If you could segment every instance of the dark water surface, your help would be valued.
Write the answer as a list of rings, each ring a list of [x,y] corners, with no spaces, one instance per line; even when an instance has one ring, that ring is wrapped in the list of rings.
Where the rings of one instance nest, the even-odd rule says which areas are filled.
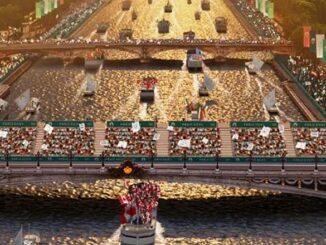
[[[209,239],[212,243],[215,241],[221,244],[326,244],[326,200],[288,195],[282,195],[258,197],[230,197],[217,199],[195,200],[160,200],[158,218],[165,231],[163,235],[167,240],[167,244],[182,244],[174,242],[174,238],[185,238],[186,244],[200,244],[191,241],[196,238]],[[28,224],[41,235],[42,239],[48,242],[59,237],[68,237],[76,240],[80,238],[85,239],[73,244],[81,244],[90,237],[96,237],[106,239],[110,238],[119,226],[119,215],[121,210],[117,200],[91,200],[53,199],[37,197],[31,197],[8,195],[2,195],[0,199],[0,244],[7,244],[19,229],[20,225],[27,227]],[[63,243],[58,241],[51,244],[58,244]]]

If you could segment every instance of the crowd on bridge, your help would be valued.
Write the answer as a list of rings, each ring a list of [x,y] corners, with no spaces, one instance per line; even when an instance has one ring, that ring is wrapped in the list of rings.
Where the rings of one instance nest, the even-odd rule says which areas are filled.
[[[288,58],[288,66],[291,71],[298,81],[321,107],[325,109],[326,107],[326,68],[318,63],[313,61],[309,59],[298,56],[292,57]]]
[[[25,61],[27,57],[27,55],[17,54],[18,55],[14,55],[6,57],[2,59],[0,59],[0,82],[1,82],[11,73]]]
[[[32,149],[33,151],[34,144],[36,137],[36,128],[22,127],[1,127],[0,130],[0,153],[3,155],[7,154],[12,155],[32,155],[33,153]]]
[[[106,130],[106,134],[105,139],[108,141],[105,147],[105,154],[109,156],[135,155],[150,156],[156,153],[156,141],[154,137],[156,133],[156,129],[151,127],[144,127],[140,128],[140,130],[136,132],[131,129],[133,128],[113,127],[107,127]]]
[[[278,128],[270,128],[270,131],[268,135],[261,135],[261,128],[232,128],[231,130],[233,153],[236,156],[271,156],[269,157],[276,156],[282,156],[286,152],[286,148],[285,143],[283,137]]]
[[[234,5],[239,11],[247,20],[257,32],[260,37],[265,38],[280,39],[284,36],[282,29],[278,24],[268,17],[265,16],[259,11],[255,8],[250,6],[247,2],[247,0],[230,0],[232,1]]]

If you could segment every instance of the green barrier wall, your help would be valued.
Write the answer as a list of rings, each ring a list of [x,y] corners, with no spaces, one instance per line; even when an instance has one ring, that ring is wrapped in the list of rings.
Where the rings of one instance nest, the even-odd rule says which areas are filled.
[[[132,127],[132,123],[134,123],[134,121],[108,121],[107,123],[107,127]],[[139,122],[141,127],[155,127],[155,122],[153,121],[141,121]]]
[[[291,127],[306,128],[326,128],[326,122],[291,122]]]
[[[218,127],[218,126],[217,122],[211,121],[170,121],[169,124],[169,126],[178,127],[192,127],[196,128],[200,127],[207,128],[214,127]]]
[[[240,127],[248,128],[252,127],[253,128],[259,128],[264,126],[269,127],[278,127],[278,123],[276,122],[270,122],[272,121],[264,122],[257,121],[255,122],[251,122],[235,121],[231,121],[230,123],[230,127],[235,127],[242,128]]]
[[[35,127],[37,126],[37,122],[35,121],[0,121],[0,127]]]
[[[79,127],[79,124],[84,123],[85,123],[86,128],[87,127],[93,127],[93,125],[94,125],[92,121],[49,121],[45,123],[49,124],[53,127]]]

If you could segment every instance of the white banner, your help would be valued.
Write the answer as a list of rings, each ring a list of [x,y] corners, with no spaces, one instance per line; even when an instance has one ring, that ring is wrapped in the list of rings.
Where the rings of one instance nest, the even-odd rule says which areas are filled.
[[[140,131],[140,123],[139,122],[135,122],[133,123],[132,124],[132,132],[135,133]]]
[[[294,148],[298,149],[302,149],[305,150],[306,148],[306,142],[297,142],[296,147]]]
[[[109,146],[109,141],[107,140],[101,140],[100,143],[101,146]]]
[[[268,137],[269,137],[269,136],[271,129],[272,128],[266,127],[264,126],[260,132],[259,136]]]
[[[191,146],[191,139],[185,139],[183,140],[179,140],[178,145],[180,147],[190,148]]]
[[[125,148],[123,149],[127,148],[127,142],[125,141],[119,141],[117,147],[121,148]]]
[[[316,57],[319,58],[323,58],[323,42],[325,38],[325,35],[323,34],[317,34],[316,37]]]
[[[79,128],[81,131],[85,131],[86,130],[85,123],[81,123],[80,125],[79,123]]]
[[[156,133],[155,133],[153,137],[154,142],[155,141],[158,141],[160,138],[160,134]]]
[[[54,129],[51,125],[47,124],[46,124],[44,128],[44,132],[45,130],[48,134],[52,134],[53,129]]]
[[[2,138],[6,138],[8,134],[8,132],[6,131],[0,131],[0,137]]]

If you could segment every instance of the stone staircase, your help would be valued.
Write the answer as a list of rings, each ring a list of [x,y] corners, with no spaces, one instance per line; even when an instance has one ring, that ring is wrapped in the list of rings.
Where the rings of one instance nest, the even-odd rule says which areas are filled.
[[[44,133],[44,128],[45,124],[41,122],[38,122],[37,126],[36,137],[34,148],[34,150],[33,154],[37,155],[37,152],[40,152],[41,154],[41,147],[43,143]]]
[[[158,141],[157,142],[157,155],[160,156],[168,156],[169,154],[169,133],[167,129],[166,130],[167,126],[163,124],[159,124],[157,129],[157,133],[160,134],[160,137]]]
[[[232,146],[231,136],[230,132],[230,128],[228,123],[219,123],[220,134],[221,140],[221,156],[231,156],[233,155]]]
[[[104,146],[100,145],[100,141],[103,140],[105,140],[105,132],[106,126],[104,122],[94,122],[95,140],[94,144],[95,150],[95,155],[101,155],[105,148]]]
[[[284,135],[284,140],[286,145],[287,153],[288,153],[287,156],[292,157],[296,156],[295,149],[295,145],[293,137],[291,128],[289,123],[287,123],[283,126],[285,126]]]

